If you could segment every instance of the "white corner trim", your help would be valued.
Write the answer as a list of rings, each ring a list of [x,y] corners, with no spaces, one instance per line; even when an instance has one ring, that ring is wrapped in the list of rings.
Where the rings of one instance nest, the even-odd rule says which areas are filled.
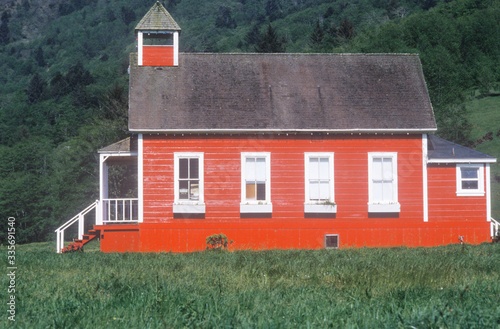
[[[178,33],[177,31],[173,33],[173,39],[174,53],[173,64],[174,66],[178,66],[179,64],[179,31]]]
[[[143,134],[138,134],[138,222],[142,223],[144,218],[143,216],[144,204],[144,200],[143,195],[144,197],[143,188],[143,179],[144,181],[143,172]]]
[[[429,218],[428,207],[428,176],[427,168],[428,150],[427,145],[428,147],[427,134],[422,134],[422,165],[423,165],[422,169],[423,191],[423,220],[424,222],[428,222]]]
[[[142,66],[143,64],[143,32],[138,32],[138,50],[137,48],[138,54],[138,66]]]
[[[491,210],[491,185],[490,178],[491,180],[490,173],[490,164],[486,164],[485,173],[485,179],[486,199],[486,211],[487,221],[490,222],[492,217]]]

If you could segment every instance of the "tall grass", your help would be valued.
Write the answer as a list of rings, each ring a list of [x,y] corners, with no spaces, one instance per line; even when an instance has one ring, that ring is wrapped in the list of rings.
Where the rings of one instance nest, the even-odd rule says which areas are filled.
[[[402,248],[327,250],[289,250],[220,252],[212,251],[184,254],[103,254],[95,251],[60,255],[53,252],[53,246],[47,243],[18,246],[17,255],[18,270],[16,298],[16,328],[153,328],[157,327],[250,328],[314,327],[319,328],[496,328],[500,326],[500,244],[485,244],[477,246],[461,245],[432,248]],[[10,325],[5,314],[0,319],[0,326]],[[6,287],[8,277],[1,275],[2,287]],[[6,247],[1,247],[0,252],[7,254]]]

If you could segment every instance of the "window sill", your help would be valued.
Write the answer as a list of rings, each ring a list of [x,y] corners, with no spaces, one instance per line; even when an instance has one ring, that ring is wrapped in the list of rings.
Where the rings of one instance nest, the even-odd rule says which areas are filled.
[[[398,203],[386,203],[368,204],[368,212],[371,213],[399,213],[401,207],[400,203],[396,202]]]
[[[248,204],[244,203],[246,204],[240,204],[240,213],[272,213],[272,205],[271,203],[265,204]]]
[[[199,204],[174,204],[173,207],[173,213],[185,213],[200,214],[204,214],[205,212],[205,205],[206,204],[203,203]]]
[[[304,204],[304,213],[337,213],[337,205],[317,204]]]
[[[481,196],[481,197],[485,195],[484,191],[457,191],[456,195],[459,196]]]

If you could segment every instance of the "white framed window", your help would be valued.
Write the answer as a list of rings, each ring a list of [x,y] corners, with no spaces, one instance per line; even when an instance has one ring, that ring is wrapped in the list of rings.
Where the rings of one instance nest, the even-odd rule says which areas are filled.
[[[204,157],[203,153],[191,152],[187,152],[185,153],[174,153],[174,191],[175,195],[174,200],[174,213],[205,213],[204,194],[204,172],[203,168]]]
[[[368,156],[369,195],[368,212],[375,212],[383,213],[390,212],[400,212],[400,205],[398,201],[398,182],[397,159],[397,153],[393,152],[369,152]]]
[[[459,196],[485,196],[484,179],[484,166],[480,164],[457,164],[456,167],[457,194]]]
[[[271,195],[270,162],[270,153],[266,152],[250,153],[244,151],[241,155],[241,167],[242,171],[241,176],[241,198],[240,211],[243,213],[267,213],[272,212]]]
[[[304,213],[336,213],[337,207],[334,200],[334,153],[305,153],[305,196]]]

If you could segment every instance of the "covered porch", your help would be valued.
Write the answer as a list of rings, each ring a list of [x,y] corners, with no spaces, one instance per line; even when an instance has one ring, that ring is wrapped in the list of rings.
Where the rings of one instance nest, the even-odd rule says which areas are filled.
[[[98,210],[96,213],[96,225],[114,224],[121,223],[137,223],[139,219],[139,206],[137,176],[138,161],[137,142],[136,138],[130,137],[99,150],[100,178],[100,190],[98,206]]]
[[[81,249],[87,243],[101,236],[101,232],[112,225],[133,225],[139,223],[138,172],[138,145],[137,136],[133,136],[98,150],[99,156],[99,198],[90,205],[61,226],[55,231],[57,236],[57,252],[60,253],[65,251]],[[67,238],[71,239],[72,243],[65,245],[65,232]]]

